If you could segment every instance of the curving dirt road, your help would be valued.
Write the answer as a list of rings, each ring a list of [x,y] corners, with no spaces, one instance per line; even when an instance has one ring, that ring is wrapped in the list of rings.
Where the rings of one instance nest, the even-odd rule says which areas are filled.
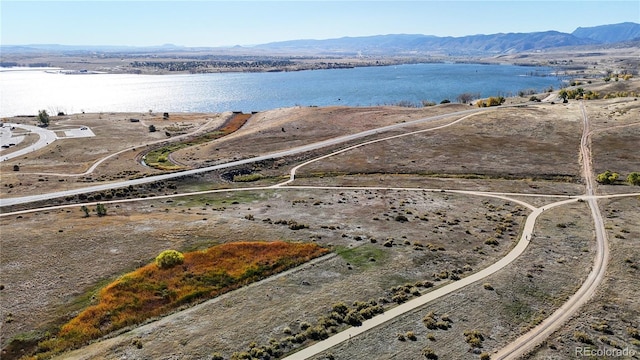
[[[457,190],[410,188],[370,187],[347,187],[293,186],[289,185],[295,180],[296,171],[302,167],[311,163],[364,145],[418,133],[440,129],[457,123],[467,118],[477,111],[468,111],[417,120],[412,123],[442,118],[464,113],[463,117],[442,126],[412,132],[366,142],[310,160],[291,169],[289,180],[273,186],[203,191],[195,193],[166,195],[155,198],[171,197],[218,192],[247,191],[263,190],[275,188],[286,189],[334,189],[338,190],[353,189],[374,190],[381,189],[390,190],[451,192],[475,196],[495,197],[518,203],[532,210],[526,220],[522,234],[516,246],[503,258],[488,267],[460,280],[437,289],[392,309],[385,313],[363,322],[362,326],[348,329],[291,355],[285,359],[305,359],[313,356],[355,336],[375,328],[398,316],[430,302],[440,297],[477,282],[507,266],[525,251],[529,243],[536,219],[544,210],[582,200],[587,201],[590,206],[595,225],[598,245],[594,267],[582,287],[563,306],[537,327],[493,355],[493,359],[510,359],[518,357],[527,352],[559,327],[578,310],[581,305],[588,301],[603,278],[608,260],[608,250],[603,222],[597,203],[599,197],[595,195],[594,182],[589,145],[589,121],[584,107],[581,102],[584,126],[581,143],[581,151],[584,175],[586,183],[586,194],[578,197],[551,195],[547,196],[565,199],[540,207],[536,207],[523,201],[512,198],[511,196],[546,196],[535,194],[498,193]],[[326,141],[288,150],[287,153],[295,153],[325,146]],[[348,136],[349,140],[383,131],[390,127],[386,127]],[[104,203],[143,201],[147,199],[124,199]],[[0,214],[4,216],[33,211],[41,211],[45,209],[32,209],[19,212]],[[639,194],[617,194],[600,197],[636,196]],[[52,207],[48,209],[81,206],[75,204]],[[329,141],[347,141],[345,136]],[[409,123],[390,126],[393,128],[405,126]],[[254,158],[242,161],[258,161]],[[170,321],[170,316],[161,321]],[[185,175],[184,171],[179,176]]]

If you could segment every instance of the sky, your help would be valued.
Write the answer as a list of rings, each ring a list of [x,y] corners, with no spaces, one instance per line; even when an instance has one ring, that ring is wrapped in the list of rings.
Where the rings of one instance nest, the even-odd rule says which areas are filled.
[[[427,0],[403,1],[218,1],[214,0],[182,1],[155,0],[125,1],[86,0],[60,1],[0,0],[0,45],[44,44],[156,46],[166,44],[195,47],[244,46],[296,39],[322,39],[389,34],[417,34],[458,37],[467,35],[556,30],[570,33],[577,28],[628,22],[640,23],[640,0],[608,0],[602,1],[580,0],[441,1]]]

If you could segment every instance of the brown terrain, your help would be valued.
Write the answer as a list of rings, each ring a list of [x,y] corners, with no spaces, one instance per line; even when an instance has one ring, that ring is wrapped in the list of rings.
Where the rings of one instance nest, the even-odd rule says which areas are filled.
[[[1,358],[20,358],[91,302],[98,289],[125,273],[150,262],[163,250],[174,249],[185,252],[236,241],[277,241],[315,242],[331,250],[333,254],[203,303],[118,332],[60,357],[81,359],[160,358],[241,358],[241,353],[276,343],[285,355],[300,347],[289,339],[329,314],[334,304],[375,301],[390,310],[401,292],[410,299],[430,291],[425,281],[437,288],[479,271],[504,257],[519,239],[529,210],[515,199],[538,207],[585,193],[579,154],[583,122],[579,100],[564,102],[555,96],[543,103],[529,103],[527,98],[509,98],[505,105],[469,115],[452,115],[438,120],[416,123],[300,154],[155,183],[30,204],[2,207],[0,249]],[[592,266],[595,249],[594,224],[586,202],[577,201],[545,211],[537,220],[530,245],[518,259],[493,275],[405,314],[314,357],[318,359],[419,359],[430,349],[442,359],[477,359],[500,349],[547,317],[581,286]],[[61,139],[38,151],[0,163],[0,199],[79,188],[164,173],[140,163],[149,152],[221,129],[235,114],[146,114],[100,113],[52,117],[50,131],[86,125],[97,135],[93,138]],[[575,359],[577,348],[634,350],[633,358],[640,358],[640,307],[637,287],[640,259],[640,195],[599,199],[611,250],[607,275],[593,298],[575,316],[526,358],[539,359]],[[245,159],[362,131],[475,108],[461,103],[419,108],[387,107],[298,107],[254,113],[239,130],[218,139],[170,152],[169,160],[185,170]],[[623,182],[629,173],[640,170],[640,104],[633,95],[582,101],[590,121],[592,161],[596,174],[609,169],[622,175],[614,185],[598,185],[597,195],[640,193],[640,188]],[[593,77],[579,86],[602,93],[640,92],[640,78],[607,82]],[[292,167],[317,159],[298,169],[291,186],[271,187],[288,180]],[[462,190],[504,193],[501,198],[447,191]],[[107,216],[95,215],[95,202],[106,205]],[[35,124],[34,118],[10,118],[2,121]],[[306,227],[295,230],[285,225],[292,220]],[[30,134],[18,149],[36,141]],[[82,204],[90,208],[91,216],[83,217]],[[115,153],[92,170],[90,166]],[[428,318],[440,323],[431,329]]]

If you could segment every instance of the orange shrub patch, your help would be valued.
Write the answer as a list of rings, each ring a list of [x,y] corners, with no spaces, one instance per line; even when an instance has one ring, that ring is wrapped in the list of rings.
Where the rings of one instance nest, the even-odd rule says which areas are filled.
[[[329,252],[315,244],[307,244],[280,242],[240,242],[220,245],[208,249],[184,254],[184,263],[164,270],[152,263],[125,275],[108,285],[99,292],[98,303],[89,307],[63,326],[56,337],[42,342],[39,347],[40,355],[50,355],[83,345],[91,340],[127,326],[137,324],[147,319],[165,314],[183,305],[210,298],[301,264]]]

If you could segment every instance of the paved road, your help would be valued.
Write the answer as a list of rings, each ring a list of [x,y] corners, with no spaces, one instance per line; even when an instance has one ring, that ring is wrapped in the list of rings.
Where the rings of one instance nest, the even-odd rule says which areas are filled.
[[[50,144],[58,138],[54,132],[40,127],[28,125],[20,124],[12,124],[6,123],[4,127],[14,127],[23,129],[39,135],[39,140],[35,143],[25,148],[17,150],[7,154],[0,153],[0,162],[4,161],[21,156],[40,149]],[[3,140],[6,135],[3,134]]]
[[[458,123],[478,113],[474,111],[474,113],[464,116],[456,120],[446,124],[437,127],[415,131],[387,137],[370,141],[365,142],[340,150],[334,152],[308,161],[298,165],[294,167],[290,170],[290,179],[280,184],[275,185],[275,187],[283,186],[293,182],[295,179],[295,174],[299,169],[312,163],[318,161],[331,157],[344,152],[350,151],[356,148],[372,144],[379,142],[386,141],[402,137],[413,135],[420,133],[433,131],[448,127]],[[454,114],[460,114],[459,112]]]
[[[445,190],[451,192],[480,196],[492,196],[516,202],[529,208],[533,211],[527,218],[521,237],[516,245],[506,256],[490,266],[465,278],[437,289],[364,322],[362,326],[348,329],[289,356],[284,359],[306,359],[364,332],[374,328],[440,297],[477,282],[502,269],[524,252],[531,238],[536,219],[544,210],[583,199],[589,203],[594,220],[598,245],[594,268],[583,285],[577,293],[550,317],[537,327],[492,356],[495,359],[511,359],[524,354],[558,328],[590,298],[603,278],[608,260],[608,250],[603,220],[597,205],[588,143],[589,125],[585,109],[581,102],[584,125],[581,147],[584,174],[587,185],[586,196],[570,198],[537,208],[525,202],[510,198],[507,194],[467,191]],[[408,123],[398,124],[333,139],[272,154],[215,166],[173,174],[162,175],[140,180],[153,181],[223,168],[300,153],[352,140],[407,125],[449,117],[474,113],[479,110],[470,110],[461,112],[421,119]],[[310,163],[360,146],[410,134],[402,134],[391,137],[370,141],[311,160],[292,169],[289,180],[271,187],[224,190],[217,191],[241,191],[265,189],[277,187],[295,189],[351,189],[351,187],[286,186],[295,179],[296,170]],[[136,180],[115,184],[107,184],[104,189],[137,184]],[[77,189],[81,192],[94,191],[102,186]],[[606,197],[630,196],[639,194],[620,194]],[[32,196],[18,199],[23,202],[29,202]],[[407,188],[385,188],[383,189],[416,190]],[[449,126],[463,119],[463,118],[438,128]],[[10,205],[5,201],[1,201],[0,206]],[[446,191],[438,189],[429,189],[429,191]],[[418,131],[418,132],[435,130],[436,128]],[[376,189],[363,187],[362,189]]]
[[[84,176],[90,174],[100,165],[104,162],[123,153],[145,146],[171,141],[173,141],[188,137],[204,131],[208,129],[208,127],[216,121],[216,119],[212,119],[206,123],[192,132],[185,134],[172,137],[172,140],[163,139],[150,142],[140,145],[127,148],[111,154],[97,161],[92,165],[85,171],[81,173],[27,173],[23,172],[22,174],[38,175],[49,176],[56,176],[77,177]],[[91,131],[90,129],[87,131]]]
[[[330,146],[335,145],[369,136],[404,127],[436,120],[490,110],[490,108],[476,108],[472,109],[419,119],[403,123],[395,124],[335,138],[265,155],[202,168],[129,180],[80,188],[71,190],[13,198],[0,199],[0,207],[27,203],[32,202],[82,194],[83,193],[94,192],[143,184],[213,171],[262,161],[275,159],[307,152]]]
[[[605,276],[609,255],[607,236],[595,193],[594,174],[592,168],[589,140],[589,122],[583,102],[580,103],[583,119],[583,132],[581,140],[580,149],[583,168],[583,173],[586,183],[586,194],[585,198],[589,205],[594,222],[596,239],[596,254],[593,267],[587,278],[578,291],[547,319],[533,329],[502,349],[492,355],[492,359],[515,359],[531,351],[534,347],[556,331],[590,299]]]

